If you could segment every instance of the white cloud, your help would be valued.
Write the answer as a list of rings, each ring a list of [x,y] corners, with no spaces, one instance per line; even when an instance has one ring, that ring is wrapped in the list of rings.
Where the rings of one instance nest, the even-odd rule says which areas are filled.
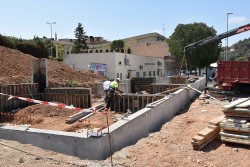
[[[154,29],[156,30],[152,30],[152,32],[155,32],[161,34],[163,32],[160,30]]]
[[[244,16],[240,16],[242,17],[230,17],[228,20],[228,24],[243,24],[247,23],[248,19]]]

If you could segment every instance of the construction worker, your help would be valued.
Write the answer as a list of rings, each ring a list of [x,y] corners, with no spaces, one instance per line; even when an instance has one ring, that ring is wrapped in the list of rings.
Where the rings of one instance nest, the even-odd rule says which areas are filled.
[[[105,95],[104,100],[106,104],[107,102],[107,93],[111,83],[110,79],[108,77],[107,82],[106,80],[103,84],[103,87]]]
[[[108,111],[110,106],[111,106],[111,102],[112,102],[111,98],[115,92],[116,91],[122,93],[124,92],[118,89],[120,80],[120,78],[117,78],[115,81],[111,82],[111,83],[107,92],[107,102],[106,106],[105,111]]]

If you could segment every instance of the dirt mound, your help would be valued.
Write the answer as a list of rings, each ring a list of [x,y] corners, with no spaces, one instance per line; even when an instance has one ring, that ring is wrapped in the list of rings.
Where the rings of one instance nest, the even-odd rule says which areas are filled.
[[[81,122],[75,122],[71,124],[66,124],[65,121],[69,117],[67,116],[73,115],[79,112],[79,111],[62,108],[60,108],[52,106],[39,104],[37,104],[25,108],[20,110],[11,117],[13,118],[7,117],[9,118],[5,118],[4,122],[13,119],[11,122],[12,124],[21,125],[29,124],[31,128],[47,129],[52,130],[66,131],[75,132],[80,129],[85,128],[91,129],[96,128],[102,128],[107,127],[106,116],[103,114],[99,112],[95,114]],[[113,112],[108,112],[109,124],[110,125],[114,123],[114,122],[112,118],[114,116],[119,116],[120,114]]]
[[[11,49],[1,46],[0,47],[0,61],[1,65],[0,70],[0,84],[26,83],[31,82],[31,59],[37,59],[32,56],[27,54],[25,54],[15,49]],[[104,79],[103,77],[86,70],[78,71],[70,67],[63,62],[48,59],[47,64],[48,74],[49,86],[52,87],[78,86],[87,87],[93,87],[99,81]]]
[[[0,70],[0,84],[8,84],[19,83],[30,82],[31,74],[31,69],[30,65],[31,63],[31,59],[37,59],[32,56],[27,54],[25,54],[19,51],[14,49],[10,49],[5,47],[0,46],[0,65],[1,63]]]

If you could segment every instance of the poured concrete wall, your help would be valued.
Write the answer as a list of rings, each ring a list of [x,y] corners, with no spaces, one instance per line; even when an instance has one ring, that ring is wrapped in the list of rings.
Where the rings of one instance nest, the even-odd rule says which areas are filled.
[[[151,108],[145,108],[129,116],[129,117],[119,121],[109,127],[111,137],[112,149],[113,152],[117,151],[127,146],[134,144],[142,138],[148,136],[149,133],[160,130],[161,126],[173,118],[179,110],[183,108],[190,100],[195,98],[198,93],[191,89],[181,89],[176,92],[160,100],[153,103]],[[15,140],[24,143],[28,143],[46,149],[70,155],[77,156],[83,159],[104,159],[110,156],[110,152],[108,135],[106,134],[99,138],[92,137],[87,138],[85,135],[78,133],[56,131],[36,129],[31,128],[27,130],[21,127],[5,126],[0,126],[0,138],[3,139]],[[192,84],[192,87],[200,90],[204,90],[206,79],[202,78]],[[103,133],[108,133],[106,128],[104,129]]]

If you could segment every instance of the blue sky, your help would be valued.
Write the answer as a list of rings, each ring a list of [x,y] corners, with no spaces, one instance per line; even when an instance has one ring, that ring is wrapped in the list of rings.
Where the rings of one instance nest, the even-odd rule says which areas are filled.
[[[210,27],[214,27],[218,34],[222,33],[227,31],[227,12],[234,12],[228,18],[228,30],[250,23],[250,0],[235,1],[231,0],[39,0],[0,0],[0,34],[19,37],[27,39],[33,38],[34,34],[40,37],[50,37],[51,32],[50,27],[46,22],[57,22],[53,26],[53,37],[56,31],[58,38],[74,38],[74,30],[79,22],[83,24],[86,35],[101,36],[108,40],[116,40],[135,36],[153,32],[157,32],[168,37],[172,34],[179,23],[186,24],[196,22],[202,22],[206,24]],[[239,41],[250,37],[250,31],[235,36],[229,37],[229,46]],[[225,39],[221,42],[225,45]]]

